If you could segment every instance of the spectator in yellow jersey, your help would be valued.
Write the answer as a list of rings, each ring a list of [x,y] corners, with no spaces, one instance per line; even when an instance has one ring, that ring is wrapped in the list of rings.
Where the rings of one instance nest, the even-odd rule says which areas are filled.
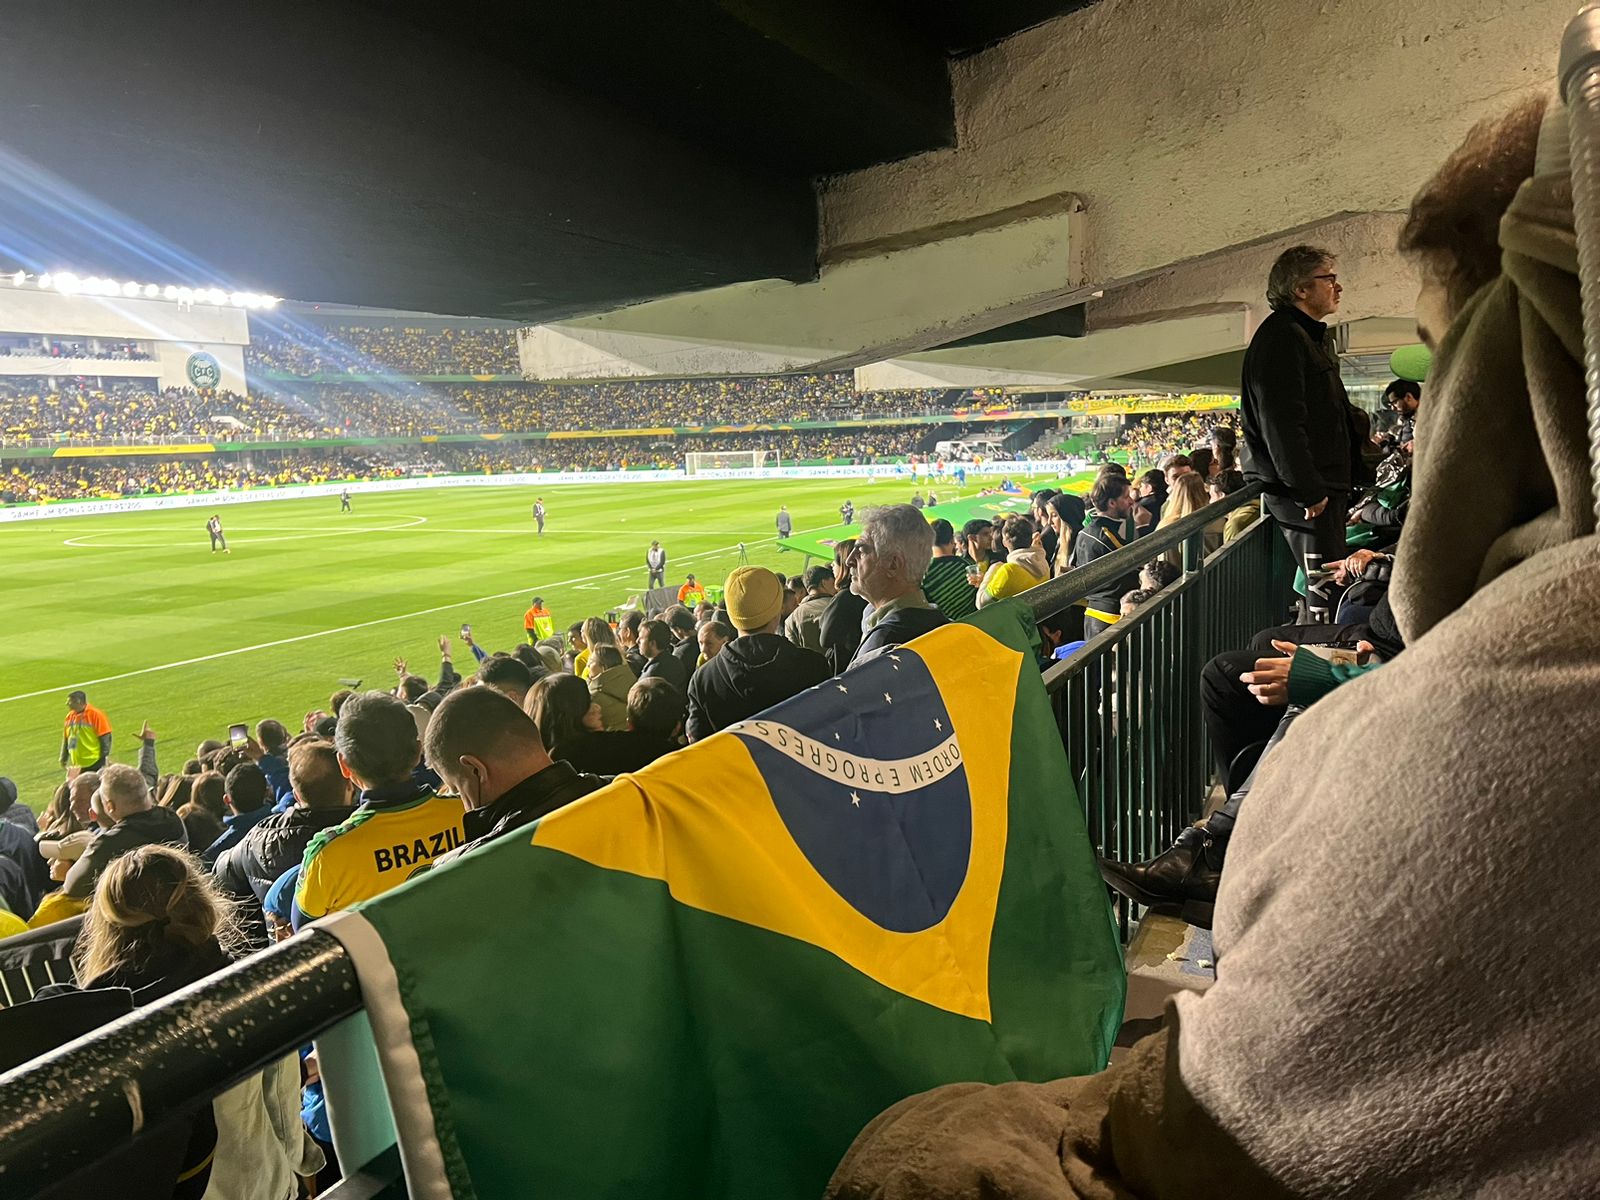
[[[296,893],[293,922],[297,929],[303,920],[318,918],[391,890],[444,853],[462,844],[462,805],[456,800],[438,798],[429,787],[418,784],[413,777],[422,755],[415,720],[403,702],[386,692],[370,691],[350,697],[341,708],[334,741],[342,773],[361,790],[360,803],[349,819],[316,835],[307,848]]]

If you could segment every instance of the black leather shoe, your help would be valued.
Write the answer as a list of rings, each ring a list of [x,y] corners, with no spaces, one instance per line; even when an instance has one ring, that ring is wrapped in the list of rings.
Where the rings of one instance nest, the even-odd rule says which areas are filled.
[[[1101,858],[1099,862],[1100,875],[1107,884],[1122,894],[1160,914],[1177,916],[1190,924],[1210,930],[1226,841],[1212,838],[1204,829],[1192,827],[1185,830],[1170,849],[1148,863],[1124,864]]]

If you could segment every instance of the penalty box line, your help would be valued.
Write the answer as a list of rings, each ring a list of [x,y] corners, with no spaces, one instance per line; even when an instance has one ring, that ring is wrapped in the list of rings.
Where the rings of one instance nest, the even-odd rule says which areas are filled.
[[[344,626],[213,653],[107,676],[0,698],[0,704],[10,703],[198,664],[256,651],[313,640],[329,636],[520,595],[532,594],[532,588],[525,586],[499,593],[356,623]],[[543,588],[562,587],[637,573],[646,569],[642,561],[639,566],[544,584]],[[684,562],[728,553],[737,549],[740,542],[725,547],[684,556],[671,561]],[[747,540],[742,543],[748,547],[777,541],[775,534]]]

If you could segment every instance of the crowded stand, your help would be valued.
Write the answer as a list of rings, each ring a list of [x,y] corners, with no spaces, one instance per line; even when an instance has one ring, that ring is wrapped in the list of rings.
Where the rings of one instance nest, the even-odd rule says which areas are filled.
[[[1168,456],[1187,453],[1210,443],[1214,430],[1220,427],[1234,428],[1238,421],[1238,414],[1234,412],[1171,414],[1133,418],[1105,449],[1114,454],[1126,454],[1130,465],[1147,467],[1159,465]]]
[[[514,328],[501,326],[447,327],[364,326],[351,324],[314,330],[300,326],[290,335],[254,324],[251,343],[246,352],[247,367],[252,371],[301,376],[357,374],[438,375],[514,375],[520,373]]]
[[[300,452],[258,452],[248,457],[210,456],[205,458],[132,456],[106,459],[27,460],[0,464],[0,503],[39,503],[295,485],[399,477],[407,472],[374,454],[344,449]]]
[[[126,440],[172,440],[233,435],[238,439],[300,437],[418,437],[444,434],[767,424],[845,420],[860,416],[914,415],[961,407],[963,394],[934,389],[907,392],[855,393],[845,372],[839,375],[572,384],[507,383],[488,385],[427,384],[399,381],[376,384],[327,384],[255,379],[249,396],[171,388],[159,394],[147,383],[72,384],[17,378],[0,382],[0,442]]]
[[[894,461],[911,454],[928,435],[927,425],[899,427],[889,426],[860,430],[817,430],[788,433],[764,433],[615,438],[547,439],[517,443],[500,443],[491,448],[471,448],[441,443],[429,447],[430,454],[450,465],[451,470],[493,473],[564,470],[669,469],[682,466],[685,454],[766,450],[777,453],[780,463],[865,464]]]
[[[803,375],[737,379],[700,379],[602,382],[578,384],[509,383],[464,385],[393,382],[379,387],[258,382],[259,388],[318,415],[320,422],[355,435],[424,435],[481,431],[596,430],[620,428],[779,424],[807,421],[833,421],[868,415],[914,414],[941,411],[952,403],[944,389],[859,394],[852,390],[850,373],[825,376]]]
[[[259,395],[242,395],[231,392],[170,388],[158,391],[149,383],[125,382],[95,385],[65,383],[49,387],[36,379],[0,378],[0,444],[18,444],[39,441],[65,441],[85,443],[128,441],[237,440],[269,440],[333,435],[337,430],[316,418]]]
[[[489,445],[437,443],[405,451],[365,452],[350,448],[208,456],[204,459],[122,455],[114,459],[18,459],[0,467],[0,503],[33,503],[390,478],[421,474],[492,474],[567,471],[610,471],[682,468],[686,453],[756,450],[776,451],[784,463],[866,464],[897,461],[912,453],[927,436],[928,427],[919,425],[858,430],[821,430],[784,434],[736,434],[672,437],[542,439]]]
[[[155,356],[137,343],[107,339],[92,339],[90,343],[58,337],[37,337],[33,338],[16,338],[0,341],[0,357],[17,356],[106,361],[151,361]]]

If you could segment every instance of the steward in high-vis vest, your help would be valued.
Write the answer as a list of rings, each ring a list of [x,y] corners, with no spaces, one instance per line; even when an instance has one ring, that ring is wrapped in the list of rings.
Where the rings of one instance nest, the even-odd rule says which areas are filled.
[[[545,608],[541,597],[535,596],[524,616],[524,624],[527,643],[531,645],[554,635],[553,615]]]
[[[1127,545],[1126,526],[1136,504],[1129,481],[1121,475],[1107,473],[1096,484],[1088,497],[1097,514],[1079,534],[1073,546],[1071,563],[1074,568],[1083,567]],[[1085,638],[1091,638],[1119,620],[1122,595],[1138,587],[1138,570],[1135,564],[1127,574],[1095,590],[1081,601],[1085,608]]]

